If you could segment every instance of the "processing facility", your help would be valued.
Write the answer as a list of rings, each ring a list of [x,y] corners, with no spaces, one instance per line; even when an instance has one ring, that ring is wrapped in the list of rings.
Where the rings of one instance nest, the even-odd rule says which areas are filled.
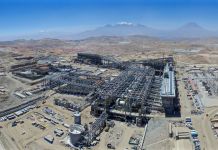
[[[74,124],[69,126],[69,130],[68,131],[69,135],[67,140],[64,140],[66,144],[72,147],[88,146],[92,145],[96,138],[109,123],[109,120],[116,120],[131,123],[140,126],[144,126],[150,118],[160,114],[173,115],[178,111],[177,90],[176,86],[175,71],[173,57],[135,61],[122,62],[110,56],[103,56],[95,54],[78,53],[77,57],[74,62],[88,65],[97,69],[92,71],[79,68],[75,68],[72,66],[50,64],[48,70],[49,74],[42,79],[41,84],[42,91],[51,91],[57,94],[64,95],[72,95],[84,98],[83,102],[75,103],[68,99],[61,99],[55,98],[52,103],[57,106],[63,107],[70,111],[73,111],[74,120]],[[90,114],[94,117],[98,117],[88,127],[81,123],[81,112],[90,105]],[[116,70],[117,75],[102,75],[105,70],[109,71]]]
[[[175,76],[173,68],[172,63],[167,63],[164,69],[162,80],[161,92],[161,96],[162,102],[166,112],[172,114],[174,110],[172,106],[174,105],[174,100],[176,96],[175,83]]]
[[[101,67],[121,69],[121,73],[116,77],[96,87],[92,95],[91,113],[96,116],[99,116],[102,112],[106,110],[109,118],[118,119],[118,120],[134,122],[139,125],[146,123],[147,118],[153,114],[157,112],[164,113],[167,115],[173,115],[178,109],[177,107],[179,106],[176,99],[177,96],[175,78],[175,73],[173,63],[173,57],[164,58],[147,60],[143,61],[126,62],[112,61],[113,65],[110,63],[102,63],[106,60],[116,60],[114,59],[108,59],[105,55],[104,57],[99,55],[91,54],[80,54],[79,52],[76,62],[88,63],[93,65],[97,65]]]
[[[43,145],[60,148],[64,146],[79,149],[85,147],[93,147],[98,144],[104,135],[107,139],[104,144],[108,148],[118,148],[117,146],[123,137],[129,137],[129,142],[139,146],[143,137],[144,128],[148,123],[151,118],[163,116],[174,116],[180,111],[177,96],[178,96],[176,80],[176,72],[173,57],[139,60],[134,60],[122,61],[111,56],[103,56],[98,54],[78,53],[76,58],[71,58],[67,61],[63,61],[61,57],[41,57],[26,61],[18,60],[20,63],[10,67],[11,77],[26,83],[25,88],[16,88],[13,92],[13,96],[23,103],[0,112],[1,120],[11,120],[11,126],[6,125],[10,130],[23,132],[18,135],[13,135],[15,139],[26,140],[30,134],[33,141],[35,137],[42,137],[42,139],[37,139],[37,142],[43,142]],[[126,136],[124,130],[132,129]],[[108,137],[102,133],[107,132]],[[130,126],[138,126],[136,129]],[[23,122],[25,126],[20,126]],[[47,135],[43,135],[46,131]],[[4,86],[2,90],[4,93]]]

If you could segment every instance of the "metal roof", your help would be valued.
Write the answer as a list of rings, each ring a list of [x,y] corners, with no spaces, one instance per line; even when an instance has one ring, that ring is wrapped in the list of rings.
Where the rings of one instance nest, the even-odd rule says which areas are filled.
[[[176,96],[175,91],[175,77],[174,70],[170,70],[169,64],[167,63],[164,69],[164,73],[163,78],[161,89],[161,97],[174,97]],[[166,74],[169,76],[165,77],[165,75]]]

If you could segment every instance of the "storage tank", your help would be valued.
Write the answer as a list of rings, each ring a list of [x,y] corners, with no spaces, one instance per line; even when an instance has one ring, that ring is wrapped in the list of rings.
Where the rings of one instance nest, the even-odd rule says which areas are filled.
[[[74,123],[77,124],[81,124],[81,114],[79,112],[75,112],[74,115]]]
[[[82,134],[85,130],[83,126],[82,125],[74,124],[70,126],[69,131],[70,141],[72,145],[75,145],[77,142],[78,144],[78,142],[81,138]]]
[[[120,102],[119,100],[119,105],[125,105],[125,101],[121,100]]]

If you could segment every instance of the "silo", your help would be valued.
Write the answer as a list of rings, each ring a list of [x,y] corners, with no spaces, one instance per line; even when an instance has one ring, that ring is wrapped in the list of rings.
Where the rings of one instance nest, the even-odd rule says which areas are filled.
[[[82,125],[74,124],[75,125],[71,125],[69,129],[69,133],[70,139],[71,144],[74,145],[77,143],[78,143],[78,142],[81,138],[82,134],[84,131],[85,130],[83,126]]]
[[[81,124],[81,114],[79,112],[75,112],[74,115],[74,123],[77,124]]]

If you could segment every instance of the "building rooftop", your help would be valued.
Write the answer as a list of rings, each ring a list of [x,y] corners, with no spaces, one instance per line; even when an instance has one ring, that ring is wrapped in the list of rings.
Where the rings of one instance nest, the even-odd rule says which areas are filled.
[[[169,68],[172,68],[170,67],[172,66],[167,63],[164,69],[163,79],[161,89],[161,97],[175,97],[176,93],[175,95],[175,77],[174,70]]]

